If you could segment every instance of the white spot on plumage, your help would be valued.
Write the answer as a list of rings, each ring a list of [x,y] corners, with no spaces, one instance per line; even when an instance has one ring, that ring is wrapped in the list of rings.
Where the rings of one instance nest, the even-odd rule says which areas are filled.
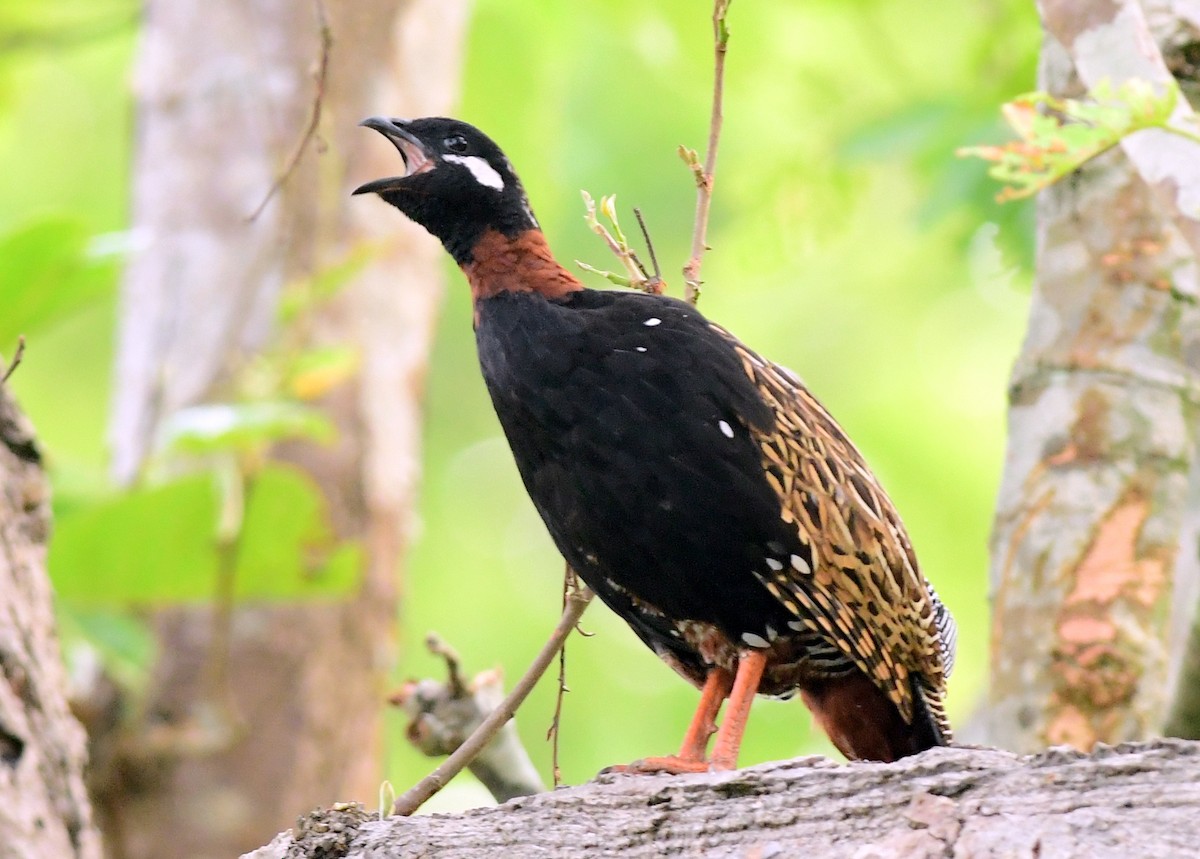
[[[774,571],[781,571],[783,568],[783,564],[776,559],[772,558],[767,558],[766,563],[769,568]]]
[[[533,213],[527,199],[522,196],[522,209],[528,218],[531,225],[536,229],[540,229],[540,225]]]
[[[647,348],[643,346],[639,346],[635,348],[637,352],[643,353],[647,352]]]
[[[656,317],[651,317],[646,320],[643,324],[648,327],[653,327],[661,324],[662,320]]]
[[[792,554],[790,558],[791,567],[802,574],[807,575],[811,575],[811,569],[809,565],[800,555]]]
[[[503,179],[493,166],[480,156],[463,156],[451,154],[442,155],[443,160],[465,166],[479,184],[492,188],[498,191],[503,191],[505,186]]]
[[[719,420],[718,425],[722,433],[728,438],[732,439],[734,436],[734,431],[728,422],[724,420]]]
[[[774,642],[778,637],[778,633],[772,626],[768,624],[766,628],[767,637],[770,642]]]
[[[764,638],[756,634],[747,632],[748,633],[743,633],[741,637],[744,643],[752,647],[761,648],[765,648],[769,647],[769,642]]]
[[[792,620],[787,622],[788,627],[794,631],[800,632],[805,630],[805,625],[800,621],[796,620]]]

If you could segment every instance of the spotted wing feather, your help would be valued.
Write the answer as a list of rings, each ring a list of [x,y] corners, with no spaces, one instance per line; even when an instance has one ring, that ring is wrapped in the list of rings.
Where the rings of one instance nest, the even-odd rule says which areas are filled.
[[[711,326],[734,346],[744,369],[777,418],[770,430],[750,429],[761,451],[763,469],[780,498],[782,519],[794,524],[809,557],[800,556],[769,574],[771,590],[787,595],[781,601],[797,615],[793,625],[819,634],[832,643],[886,694],[909,724],[914,720],[916,694],[945,741],[951,738],[944,706],[945,680],[953,658],[954,622],[921,573],[900,517],[857,450],[825,409],[790,371],[763,359],[719,326]]]

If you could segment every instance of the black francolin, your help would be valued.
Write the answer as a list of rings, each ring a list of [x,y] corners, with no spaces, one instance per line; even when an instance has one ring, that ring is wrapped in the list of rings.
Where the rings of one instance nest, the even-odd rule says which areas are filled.
[[[494,142],[467,123],[447,118],[397,119],[374,117],[361,123],[390,139],[404,159],[404,174],[367,183],[354,192],[377,194],[438,238],[464,272],[472,291],[476,339],[483,376],[527,490],[560,552],[588,585],[673,669],[703,691],[680,754],[643,760],[626,769],[675,772],[734,768],[753,695],[788,696],[797,690],[838,749],[849,758],[888,761],[951,741],[944,706],[945,683],[953,662],[955,630],[952,618],[921,573],[899,516],[853,444],[796,376],[760,356],[685,302],[640,292],[587,289],[553,258],[511,164]],[[719,731],[714,721],[726,697],[730,700]],[[718,736],[710,758],[706,748],[714,729]]]

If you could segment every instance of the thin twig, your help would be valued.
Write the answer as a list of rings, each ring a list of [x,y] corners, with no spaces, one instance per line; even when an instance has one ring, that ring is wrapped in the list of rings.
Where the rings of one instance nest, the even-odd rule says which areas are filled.
[[[201,678],[202,695],[224,723],[221,727],[239,734],[246,727],[234,696],[231,679],[233,624],[237,578],[237,560],[245,519],[245,501],[253,479],[241,462],[229,458],[223,460],[217,471],[222,487],[215,541],[217,573],[212,603],[211,638]]]
[[[561,717],[565,694],[568,690],[566,683],[566,645],[565,641],[558,654],[559,665],[555,706],[551,724],[547,732],[547,738],[552,744],[552,773],[554,788],[561,784],[561,770],[559,762]],[[568,563],[564,569],[562,599],[564,611],[571,593],[579,588],[578,579]]]
[[[577,259],[577,265],[584,270],[601,276],[615,284],[645,291],[656,291],[649,286],[651,280],[644,266],[630,247],[620,226],[615,205],[615,195],[601,196],[599,211],[595,202],[587,191],[581,191],[585,206],[585,221],[592,230],[604,240],[612,253],[620,259],[627,272],[624,276],[597,269]],[[598,211],[611,222],[612,232],[599,221]]]
[[[431,654],[441,657],[446,663],[448,678],[448,683],[452,697],[457,698],[464,697],[467,693],[467,686],[463,679],[461,672],[461,660],[455,649],[448,644],[436,633],[431,632],[426,635],[425,643],[426,647]]]
[[[315,77],[315,90],[310,113],[309,121],[305,130],[282,170],[277,176],[259,204],[247,218],[247,222],[255,221],[294,171],[312,139],[316,136],[321,117],[332,45],[332,34],[323,0],[314,0],[320,40],[320,50]]]
[[[561,717],[565,694],[569,690],[566,684],[566,649],[565,644],[559,651],[558,659],[559,663],[555,707],[551,725],[548,731],[548,738],[551,742],[552,750],[552,769],[553,785],[557,788],[562,782],[561,769],[559,755],[560,751]]]
[[[715,0],[713,18],[714,48],[714,80],[710,128],[704,165],[701,169],[692,152],[681,147],[681,153],[692,168],[697,180],[697,201],[691,255],[683,270],[685,285],[685,299],[694,305],[698,299],[701,285],[700,272],[703,254],[707,248],[706,237],[715,173],[718,146],[723,117],[722,113],[725,59],[729,35],[726,18],[732,0]]]
[[[11,362],[0,379],[0,385],[6,383],[20,364],[22,360],[25,348],[25,339],[24,335],[18,335],[17,347]]]
[[[409,816],[441,789],[486,747],[503,725],[508,722],[544,673],[583,613],[593,596],[591,591],[582,586],[569,596],[561,617],[553,633],[528,669],[501,704],[485,719],[466,741],[437,768],[413,787],[397,798],[393,806],[393,814]]]
[[[649,278],[645,286],[648,292],[661,295],[665,291],[666,285],[661,275],[661,269],[653,245],[652,240],[640,208],[634,207],[634,212],[646,244],[653,268],[653,273]]]

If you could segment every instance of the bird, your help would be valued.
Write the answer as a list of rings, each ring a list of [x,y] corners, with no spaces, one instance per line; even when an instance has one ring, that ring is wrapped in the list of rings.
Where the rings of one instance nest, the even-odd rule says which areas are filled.
[[[764,358],[684,300],[633,290],[587,288],[555,259],[512,164],[492,138],[464,121],[440,116],[408,119],[373,116],[359,123],[388,139],[401,155],[403,172],[358,186],[353,194],[375,194],[440,240],[469,283],[479,364],[495,411],[530,499],[566,562],[657,656],[702,693],[678,754],[644,758],[617,770],[680,773],[735,769],[752,702],[757,695],[786,698],[798,693],[835,747],[849,760],[893,761],[952,741],[945,705],[946,681],[953,667],[956,627],[951,615],[921,571],[901,518],[855,445],[794,373]]]

